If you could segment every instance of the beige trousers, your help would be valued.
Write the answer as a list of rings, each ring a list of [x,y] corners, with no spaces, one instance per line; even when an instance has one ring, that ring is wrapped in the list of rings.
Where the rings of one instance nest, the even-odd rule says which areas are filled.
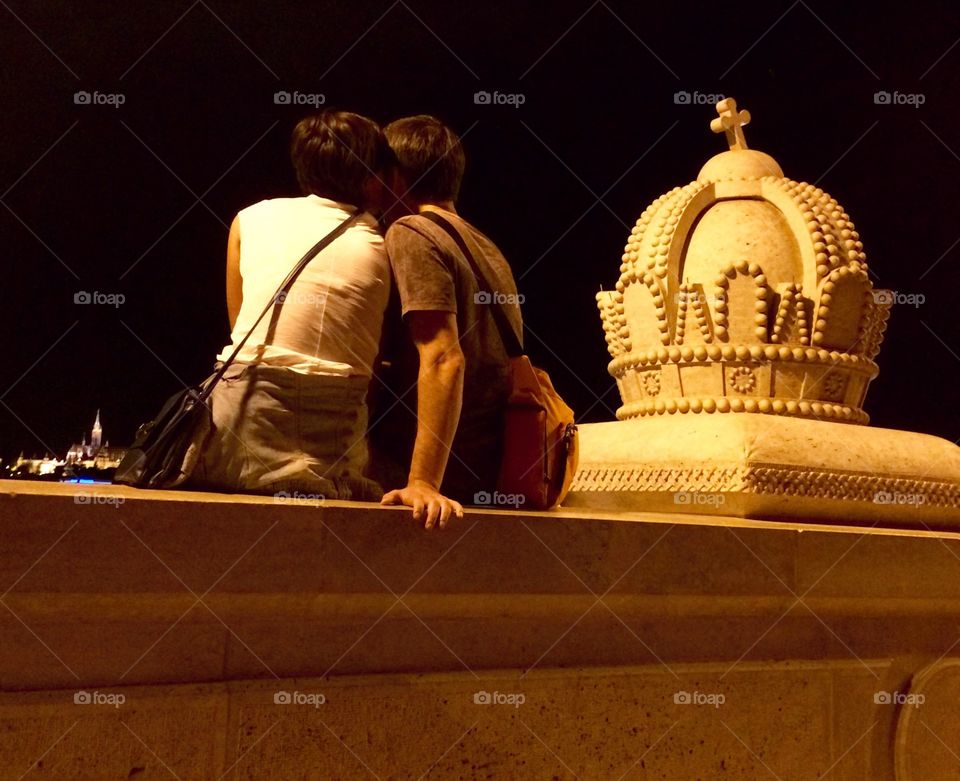
[[[223,491],[252,492],[288,497],[305,496],[312,498],[376,501],[383,495],[379,485],[365,476],[368,458],[366,394],[369,382],[367,378],[303,374],[286,368],[233,363],[209,398],[213,422],[188,485],[192,487]]]

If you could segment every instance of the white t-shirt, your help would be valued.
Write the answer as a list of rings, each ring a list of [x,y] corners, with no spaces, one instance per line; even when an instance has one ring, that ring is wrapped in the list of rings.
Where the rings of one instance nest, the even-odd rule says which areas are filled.
[[[306,266],[283,301],[270,343],[265,345],[271,321],[276,317],[276,308],[265,316],[250,337],[236,360],[246,363],[261,363],[313,374],[371,376],[373,363],[378,352],[383,318],[390,291],[391,274],[382,236],[374,218],[366,212]],[[348,217],[353,207],[314,195],[304,197],[269,199],[239,211],[242,305],[229,343],[217,358],[224,361],[256,320],[294,265],[311,247]]]

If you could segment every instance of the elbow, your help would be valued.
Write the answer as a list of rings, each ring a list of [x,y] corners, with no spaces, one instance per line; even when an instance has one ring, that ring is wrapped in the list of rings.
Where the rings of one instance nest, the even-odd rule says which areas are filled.
[[[463,353],[458,344],[456,349],[448,351],[442,356],[442,364],[448,372],[455,376],[462,376],[465,372],[465,359]]]
[[[456,350],[448,351],[442,358],[442,363],[447,369],[451,373],[455,375],[463,375],[465,372],[465,359],[462,350],[457,346]]]
[[[465,372],[465,359],[462,351],[458,345],[450,349],[431,357],[431,359],[425,362],[425,367],[430,372],[450,380],[457,381],[462,378]]]

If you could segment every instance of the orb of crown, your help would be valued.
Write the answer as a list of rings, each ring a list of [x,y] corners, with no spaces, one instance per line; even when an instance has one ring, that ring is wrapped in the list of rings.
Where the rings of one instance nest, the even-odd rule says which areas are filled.
[[[865,423],[869,420],[862,408],[868,385],[878,372],[876,361],[893,297],[889,291],[873,289],[860,236],[849,216],[835,199],[815,185],[787,179],[773,157],[746,146],[743,129],[751,117],[730,98],[720,101],[710,129],[725,133],[730,148],[706,162],[695,181],[660,196],[641,214],[626,244],[616,288],[596,296],[611,360],[608,369],[617,382],[623,404],[617,412],[618,419],[682,413],[763,413]]]

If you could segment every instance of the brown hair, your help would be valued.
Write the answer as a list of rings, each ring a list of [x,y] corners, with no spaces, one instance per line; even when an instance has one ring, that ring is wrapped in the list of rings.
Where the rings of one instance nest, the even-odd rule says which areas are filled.
[[[396,163],[411,189],[410,193],[416,200],[440,202],[457,200],[465,166],[465,156],[460,140],[454,131],[433,116],[419,115],[397,120],[389,124],[384,130],[387,140],[396,159]]]
[[[391,154],[383,132],[377,123],[360,115],[343,111],[326,110],[303,119],[294,127],[291,143],[291,160],[303,194],[313,194],[357,206],[364,206],[364,184],[369,176],[380,176],[390,164]]]

